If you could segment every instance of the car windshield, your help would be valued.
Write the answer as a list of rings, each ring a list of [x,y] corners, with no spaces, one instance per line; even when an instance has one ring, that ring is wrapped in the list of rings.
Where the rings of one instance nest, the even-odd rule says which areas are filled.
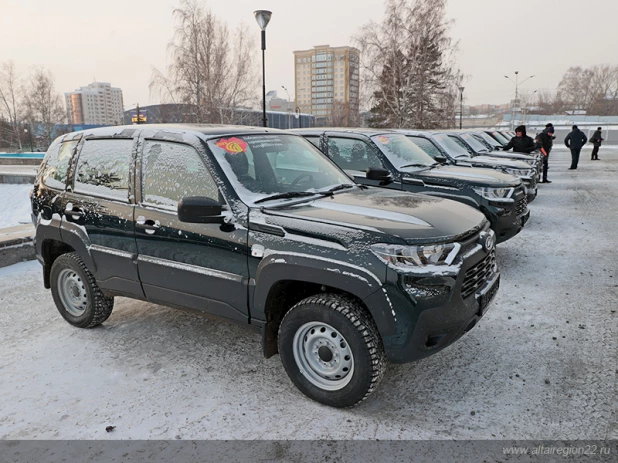
[[[433,138],[444,150],[454,157],[468,157],[471,155],[466,148],[460,144],[455,140],[446,134],[436,134]]]
[[[318,194],[342,185],[346,185],[341,190],[355,186],[350,178],[309,142],[298,136],[274,134],[262,134],[226,137],[210,140],[207,144],[243,201],[254,203],[274,195],[281,199],[306,196],[310,198],[312,193]]]
[[[488,152],[488,150],[486,146],[471,134],[467,133],[463,133],[465,134],[461,134],[461,138],[476,152],[478,153],[483,152]]]
[[[388,158],[397,169],[417,167],[430,167],[436,165],[436,161],[406,136],[402,134],[385,134],[374,136],[371,138],[379,148]]]
[[[505,136],[500,133],[496,131],[494,131],[491,133],[500,143],[507,144],[509,140],[507,140]]]
[[[425,152],[433,158],[444,156],[443,152],[439,148],[435,143],[430,140],[426,138],[415,136],[407,136],[411,141],[418,146]]]

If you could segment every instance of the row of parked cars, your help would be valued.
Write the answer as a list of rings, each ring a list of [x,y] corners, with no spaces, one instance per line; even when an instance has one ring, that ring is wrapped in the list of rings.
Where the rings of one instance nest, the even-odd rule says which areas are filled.
[[[354,129],[312,129],[285,131],[250,127],[139,125],[81,131],[60,136],[48,149],[31,194],[37,256],[43,267],[43,279],[61,315],[73,326],[92,329],[110,317],[117,295],[198,311],[242,324],[261,332],[264,356],[279,354],[290,379],[306,396],[330,406],[345,407],[359,403],[377,387],[388,362],[405,363],[427,357],[450,345],[475,326],[487,310],[501,283],[494,246],[518,234],[531,216],[527,204],[537,196],[538,156],[497,152],[498,135],[485,132],[443,132]]]

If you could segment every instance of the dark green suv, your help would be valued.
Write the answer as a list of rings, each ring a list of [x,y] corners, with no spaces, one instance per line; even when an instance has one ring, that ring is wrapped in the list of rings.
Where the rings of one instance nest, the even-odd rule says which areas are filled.
[[[386,360],[401,363],[422,359],[447,347],[476,325],[498,290],[500,276],[495,259],[495,236],[483,214],[455,201],[356,185],[330,160],[300,136],[274,130],[243,127],[194,127],[141,125],[90,130],[61,136],[49,148],[32,192],[32,211],[36,232],[36,254],[43,267],[43,281],[64,320],[79,328],[93,328],[111,316],[116,295],[199,311],[239,323],[261,332],[265,357],[278,353],[291,380],[307,397],[339,408],[356,404],[372,393],[385,372]],[[91,347],[76,344],[76,351]]]

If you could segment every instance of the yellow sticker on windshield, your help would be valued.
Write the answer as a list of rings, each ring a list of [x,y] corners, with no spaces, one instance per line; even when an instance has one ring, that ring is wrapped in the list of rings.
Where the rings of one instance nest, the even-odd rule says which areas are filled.
[[[232,154],[245,153],[248,145],[246,141],[234,137],[229,139],[222,139],[216,142],[216,147],[217,146]]]

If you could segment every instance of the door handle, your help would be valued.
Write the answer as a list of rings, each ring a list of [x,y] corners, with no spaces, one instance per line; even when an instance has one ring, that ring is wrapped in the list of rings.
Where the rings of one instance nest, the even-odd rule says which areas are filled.
[[[144,217],[140,216],[137,221],[135,225],[136,228],[145,230],[146,234],[153,234],[156,230],[160,229],[160,225],[159,221],[147,220]]]
[[[69,208],[67,207],[64,212],[64,214],[68,216],[72,216],[74,218],[82,217],[84,216],[84,212],[80,209],[76,207]]]

